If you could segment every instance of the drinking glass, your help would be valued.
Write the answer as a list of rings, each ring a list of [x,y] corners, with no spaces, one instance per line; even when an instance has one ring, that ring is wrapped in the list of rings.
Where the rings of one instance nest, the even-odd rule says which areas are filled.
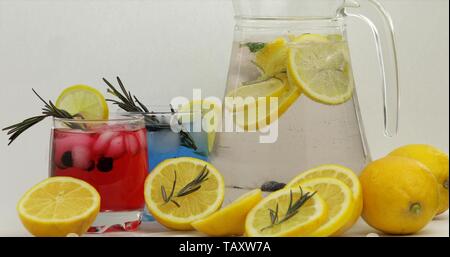
[[[88,232],[101,233],[108,231],[132,231],[137,229],[141,222],[145,203],[144,198],[144,182],[148,172],[147,137],[145,126],[144,117],[140,116],[116,116],[108,120],[79,120],[54,118],[50,146],[50,176],[68,176],[83,180],[95,187],[101,197],[100,213]]]
[[[138,115],[143,117],[145,122],[146,134],[148,149],[148,172],[150,172],[160,163],[168,159],[183,157],[189,157],[208,161],[209,151],[208,134],[202,131],[198,132],[193,132],[193,121],[186,116],[193,116],[191,112],[186,112],[172,111],[168,108],[160,106],[151,106],[150,109],[155,111],[148,113],[128,113],[123,115]],[[144,210],[143,221],[152,221],[154,220],[148,210]],[[180,121],[185,120],[185,122]]]

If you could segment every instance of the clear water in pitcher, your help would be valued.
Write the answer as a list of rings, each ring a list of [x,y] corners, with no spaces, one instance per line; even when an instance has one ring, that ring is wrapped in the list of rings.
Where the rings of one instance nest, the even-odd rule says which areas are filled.
[[[260,143],[260,132],[228,132],[218,133],[214,151],[210,156],[213,164],[223,172],[228,186],[247,188],[256,188],[269,181],[287,182],[299,173],[323,164],[339,164],[351,168],[357,173],[364,167],[370,157],[367,151],[363,127],[361,123],[350,60],[349,50],[346,39],[339,34],[318,34],[301,33],[282,37],[268,36],[253,38],[246,38],[233,43],[232,54],[226,93],[227,97],[241,87],[252,86],[258,83],[262,85],[275,77],[277,79],[284,78],[285,87],[278,99],[278,138],[274,143],[264,144]]]

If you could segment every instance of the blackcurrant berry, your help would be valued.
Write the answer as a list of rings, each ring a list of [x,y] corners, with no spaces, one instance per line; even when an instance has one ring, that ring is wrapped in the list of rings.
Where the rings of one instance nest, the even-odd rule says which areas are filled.
[[[113,158],[107,157],[103,157],[99,159],[97,163],[97,169],[101,172],[110,172],[113,168],[113,162],[114,162]]]
[[[71,167],[73,166],[73,162],[72,153],[69,151],[68,151],[64,153],[61,158],[61,162],[63,166],[67,167]]]

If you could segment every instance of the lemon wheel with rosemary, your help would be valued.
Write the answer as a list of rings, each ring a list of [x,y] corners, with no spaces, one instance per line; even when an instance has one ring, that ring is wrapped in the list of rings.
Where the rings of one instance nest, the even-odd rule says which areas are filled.
[[[176,230],[193,230],[191,223],[197,220],[205,218],[213,213],[221,207],[224,197],[224,181],[222,176],[216,168],[211,164],[201,160],[187,157],[182,158],[168,159],[161,163],[150,173],[145,182],[144,194],[146,203],[150,212],[157,221],[168,228]]]
[[[352,217],[347,223],[347,224],[332,235],[336,236],[341,235],[351,228],[357,221],[360,217],[362,212],[363,204],[362,187],[358,177],[352,170],[340,165],[328,164],[326,165],[322,165],[303,172],[297,176],[288,183],[287,187],[296,187],[304,181],[317,178],[334,178],[339,180],[348,186],[352,190],[355,205]]]
[[[352,219],[355,207],[355,203],[353,198],[353,194],[350,188],[346,184],[335,178],[315,178],[307,180],[301,182],[300,185],[304,187],[310,188],[316,192],[326,203],[329,209],[329,214],[326,222],[313,232],[312,231],[311,236],[318,237],[324,237],[331,236],[344,227]]]
[[[256,237],[267,237],[308,236],[322,225],[327,220],[328,214],[328,209],[327,205],[319,195],[309,189],[299,188],[284,189],[274,192],[261,201],[257,206],[253,208],[247,216],[245,226],[247,236]]]

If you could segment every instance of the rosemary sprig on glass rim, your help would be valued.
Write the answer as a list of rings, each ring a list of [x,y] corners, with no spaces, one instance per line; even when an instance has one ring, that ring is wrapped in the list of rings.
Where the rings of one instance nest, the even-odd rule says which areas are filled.
[[[126,89],[124,85],[119,77],[117,77],[117,81],[120,87],[121,92],[115,88],[109,81],[104,78],[103,77],[103,81],[107,84],[108,88],[107,92],[112,95],[118,98],[118,100],[112,99],[106,99],[106,101],[110,102],[115,105],[127,112],[134,113],[139,113],[144,114],[147,128],[151,131],[156,131],[164,129],[171,129],[171,124],[163,124],[154,116],[155,112],[151,111],[134,95],[132,95],[130,91]],[[181,121],[178,121],[178,124],[181,128],[179,133],[180,135],[182,145],[192,149],[197,150],[197,146],[188,131],[181,125]],[[170,108],[173,115],[176,113],[170,104]]]
[[[177,207],[181,207],[179,203],[172,198],[177,197],[182,197],[188,195],[197,191],[201,188],[202,183],[208,180],[209,170],[208,171],[207,166],[206,164],[200,173],[199,173],[197,177],[187,184],[175,194],[175,190],[177,181],[177,174],[175,169],[174,172],[174,180],[173,182],[171,191],[169,195],[168,196],[164,186],[161,186],[161,192],[163,200],[164,200],[164,204],[166,204],[170,202],[174,203]]]
[[[312,193],[308,192],[305,195],[301,186],[299,187],[300,191],[300,197],[297,201],[293,201],[293,193],[291,189],[290,192],[290,199],[288,208],[284,217],[280,219],[279,214],[279,205],[277,202],[275,209],[275,210],[269,208],[269,212],[271,223],[272,224],[268,226],[261,229],[261,231],[271,228],[284,222],[288,220],[297,214],[302,206],[316,194],[317,192]]]
[[[26,119],[20,122],[4,128],[3,127],[2,131],[7,131],[7,135],[10,135],[8,146],[24,132],[30,128],[43,120],[48,117],[53,117],[65,119],[73,119],[77,117],[83,118],[81,115],[72,115],[66,111],[58,108],[54,105],[52,101],[46,102],[33,88],[32,90],[35,95],[44,103],[44,107],[42,109],[42,115],[34,116]],[[71,124],[67,124],[74,128],[80,128],[76,126],[78,125]]]

